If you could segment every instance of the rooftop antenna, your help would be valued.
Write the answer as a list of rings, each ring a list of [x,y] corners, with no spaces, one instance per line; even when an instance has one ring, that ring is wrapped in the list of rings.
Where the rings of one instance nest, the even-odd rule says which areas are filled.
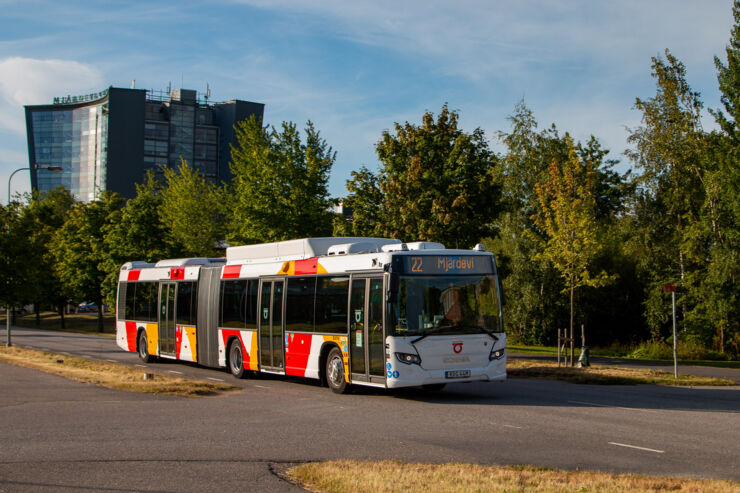
[[[206,83],[205,101],[206,104],[208,104],[208,99],[209,99],[211,94],[210,91],[209,85],[210,84]]]
[[[133,89],[135,89],[135,79],[132,79],[130,88]]]
[[[167,89],[167,93],[168,95],[171,94],[172,90],[172,85],[171,81],[169,81]]]

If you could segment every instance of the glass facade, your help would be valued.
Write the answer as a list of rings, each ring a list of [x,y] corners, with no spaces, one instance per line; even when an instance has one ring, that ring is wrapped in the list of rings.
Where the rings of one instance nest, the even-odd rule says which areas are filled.
[[[59,166],[63,170],[60,174],[39,169],[37,173],[37,190],[48,191],[61,185],[72,191],[77,200],[88,201],[93,200],[99,192],[105,189],[106,177],[106,151],[108,122],[107,113],[107,104],[70,109],[57,109],[45,111],[36,111],[32,113],[33,143],[35,149],[36,163],[41,168],[48,166]]]
[[[103,191],[117,192],[127,199],[136,195],[135,185],[145,180],[148,171],[161,178],[166,167],[178,168],[182,158],[207,179],[217,183],[230,180],[228,145],[234,141],[234,124],[253,115],[261,119],[264,105],[237,100],[213,104],[198,99],[196,90],[179,90],[164,92],[109,87],[103,92],[77,97],[55,98],[54,104],[26,106],[29,152],[29,162],[38,169],[31,172],[33,189],[43,192],[63,185],[79,200],[86,202],[96,199]],[[47,166],[60,167],[63,172],[57,173],[42,169]]]

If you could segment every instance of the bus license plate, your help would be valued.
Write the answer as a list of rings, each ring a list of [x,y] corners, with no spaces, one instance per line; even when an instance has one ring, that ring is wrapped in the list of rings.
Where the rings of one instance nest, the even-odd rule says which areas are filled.
[[[445,377],[448,378],[461,378],[470,377],[471,372],[469,371],[471,370],[454,370],[450,371],[446,371],[445,373]]]

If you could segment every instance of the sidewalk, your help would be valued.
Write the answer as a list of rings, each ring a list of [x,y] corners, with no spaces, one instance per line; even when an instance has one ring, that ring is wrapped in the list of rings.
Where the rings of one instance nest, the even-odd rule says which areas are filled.
[[[678,373],[680,374],[704,377],[722,378],[733,381],[740,385],[740,369],[715,367],[686,365],[678,363]],[[668,364],[664,362],[645,361],[619,358],[589,357],[589,361],[593,364],[624,367],[654,369],[673,373],[674,368],[672,364]],[[557,357],[552,355],[531,354],[523,353],[509,353],[508,357],[514,359],[523,359],[549,361],[557,361]]]

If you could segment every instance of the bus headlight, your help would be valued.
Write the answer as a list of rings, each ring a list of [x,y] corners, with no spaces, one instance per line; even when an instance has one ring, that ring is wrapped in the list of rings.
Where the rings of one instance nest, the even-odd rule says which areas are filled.
[[[494,360],[498,360],[504,357],[505,353],[505,348],[499,348],[501,349],[496,349],[492,350],[489,356],[490,361]]]
[[[421,359],[417,354],[403,353],[396,352],[395,354],[397,359],[401,362],[409,365],[413,364],[420,365]]]

